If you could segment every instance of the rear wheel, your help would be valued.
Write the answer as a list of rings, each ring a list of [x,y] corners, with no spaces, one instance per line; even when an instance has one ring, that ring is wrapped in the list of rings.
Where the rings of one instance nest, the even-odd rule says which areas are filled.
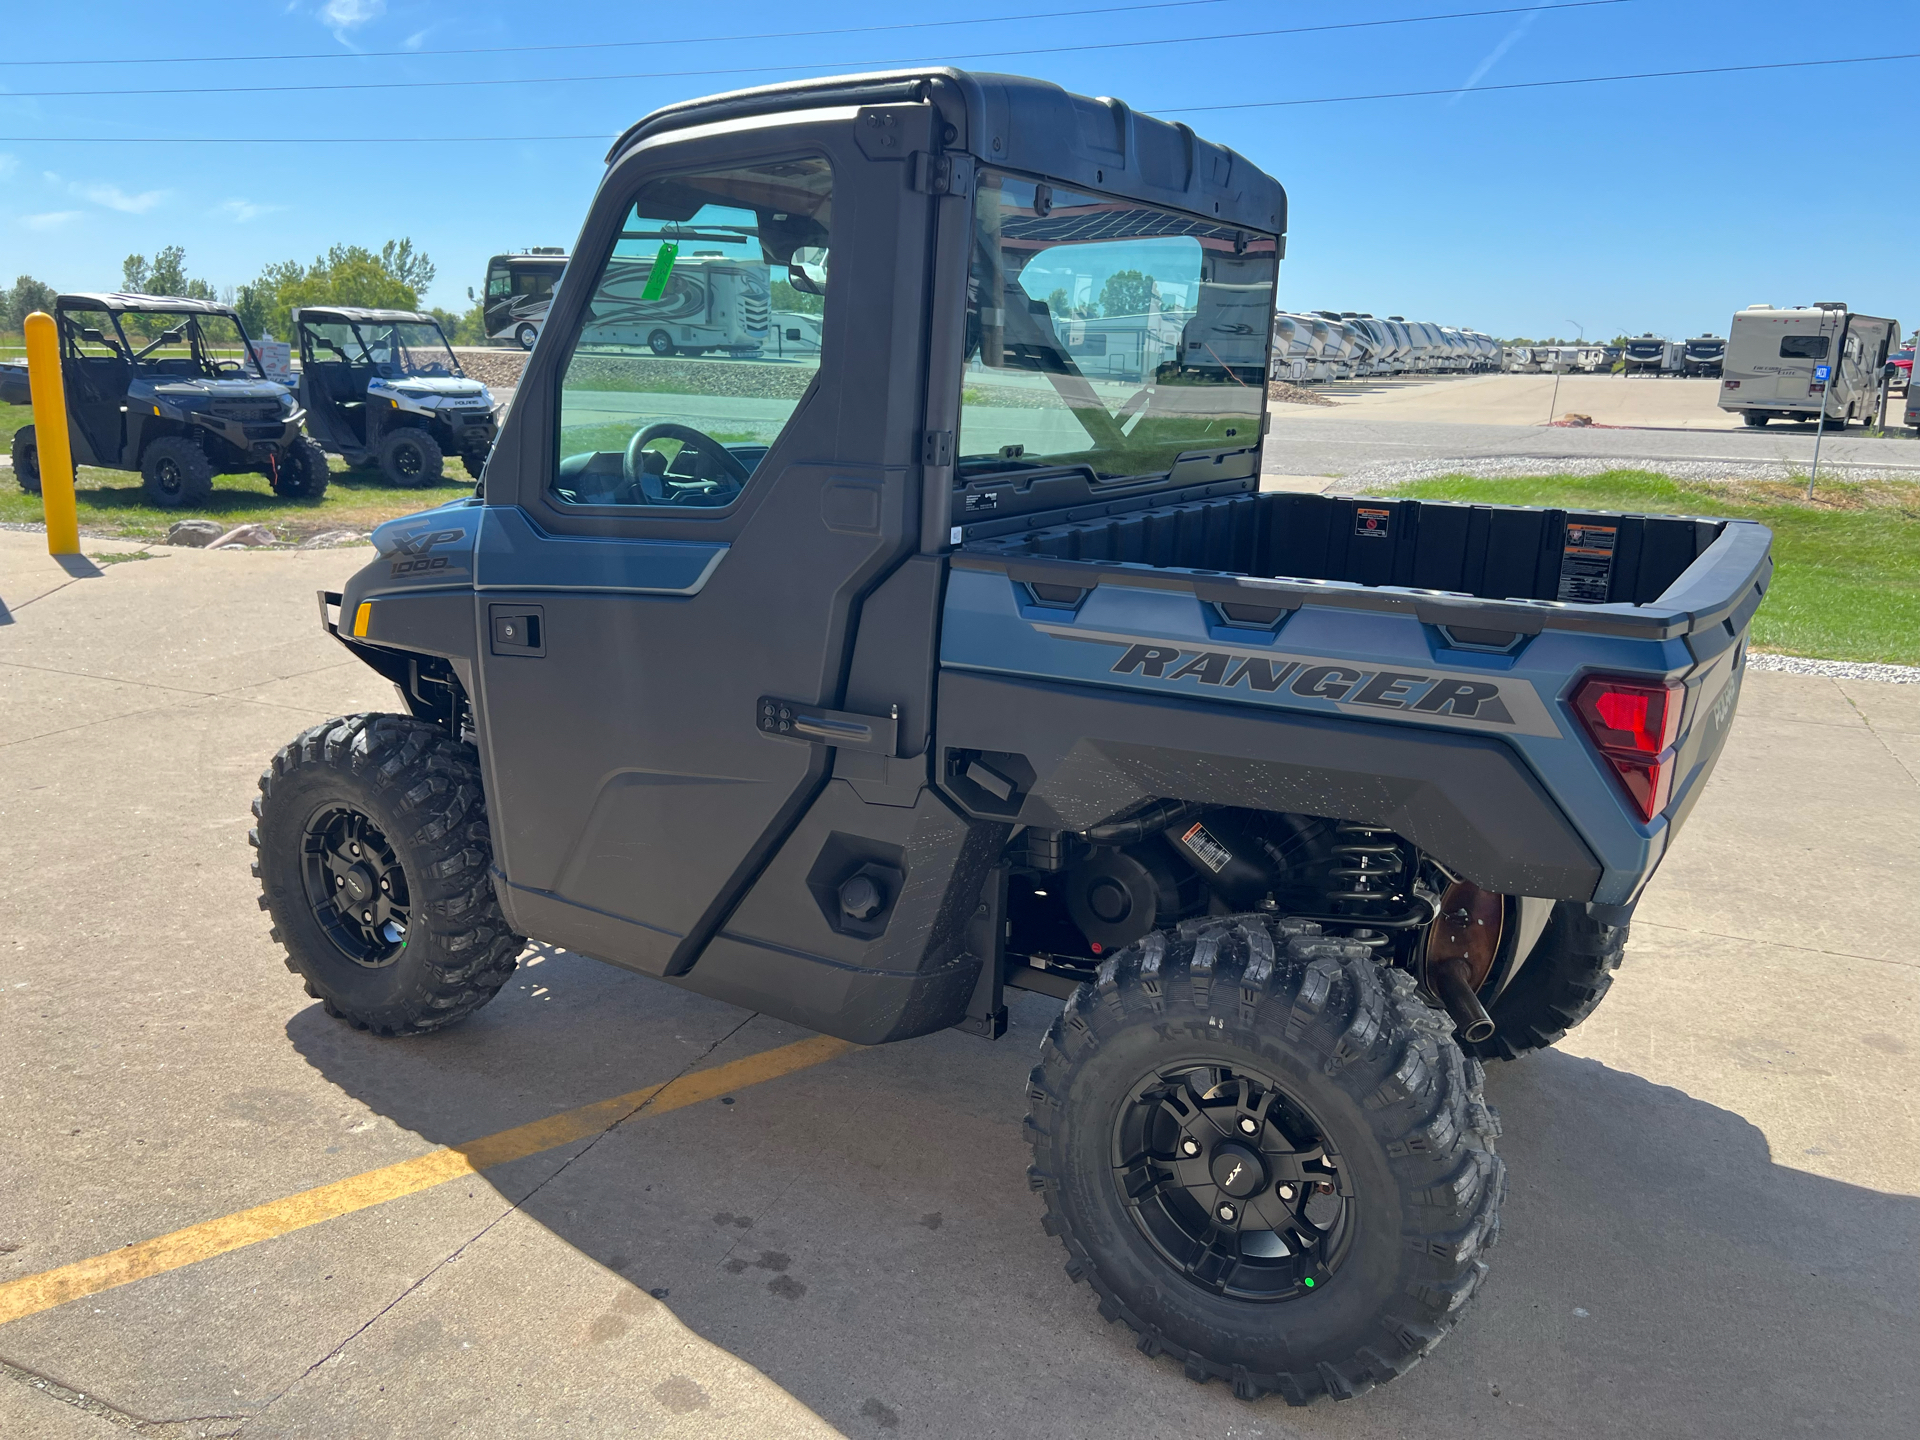
[[[41,474],[34,425],[25,425],[15,431],[11,444],[11,461],[16,480],[22,490],[29,494],[40,494],[42,489]]]
[[[1546,928],[1513,979],[1487,1009],[1496,1026],[1492,1038],[1465,1046],[1469,1053],[1486,1059],[1512,1059],[1555,1044],[1593,1012],[1610,988],[1629,936],[1629,925],[1611,925],[1591,918],[1579,902],[1557,902]]]
[[[325,452],[318,443],[308,437],[299,437],[278,459],[278,493],[285,498],[319,499],[325,494],[330,478]]]
[[[189,439],[169,435],[154,441],[146,449],[141,466],[144,493],[150,503],[163,508],[203,505],[210,497],[212,486],[212,466],[204,452]]]
[[[379,466],[391,484],[404,487],[420,487],[438,482],[443,474],[444,455],[437,442],[426,431],[409,427],[391,430],[381,439],[378,449]]]
[[[1747,411],[1742,413],[1745,424],[1750,427],[1759,428],[1767,425],[1771,417],[1766,413],[1751,411]]]
[[[278,753],[260,780],[250,841],[260,852],[253,869],[288,965],[333,1017],[386,1036],[433,1031],[459,1020],[491,999],[515,969],[524,938],[512,932],[501,914],[488,873],[492,854],[476,754],[435,727],[405,716],[373,714],[333,720],[307,731]]]
[[[1409,975],[1380,967],[1365,944],[1324,936],[1313,923],[1249,915],[1193,922],[1152,934],[1108,959],[1052,1027],[1029,1085],[1030,1183],[1045,1196],[1045,1228],[1067,1247],[1069,1275],[1090,1281],[1105,1319],[1126,1321],[1147,1355],[1172,1354],[1192,1380],[1226,1379],[1243,1399],[1278,1392],[1291,1403],[1350,1398],[1407,1370],[1454,1325],[1487,1269],[1481,1257],[1496,1239],[1505,1168],[1492,1149],[1498,1124],[1481,1099],[1482,1069],[1451,1041],[1449,1020],[1420,1001]]]

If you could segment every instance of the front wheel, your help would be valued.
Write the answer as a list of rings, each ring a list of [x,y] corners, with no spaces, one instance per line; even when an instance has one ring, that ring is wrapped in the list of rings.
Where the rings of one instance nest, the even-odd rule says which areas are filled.
[[[140,462],[144,493],[149,502],[161,508],[175,508],[204,505],[212,493],[212,466],[205,453],[192,441],[184,437],[167,436],[151,442]]]
[[[462,452],[462,463],[469,476],[476,480],[481,478],[491,447],[486,449],[470,450]]]
[[[325,452],[316,441],[304,436],[297,438],[278,458],[278,493],[284,498],[317,500],[325,496],[330,476]]]
[[[378,464],[390,483],[403,487],[419,487],[437,483],[443,474],[444,454],[438,444],[427,431],[410,427],[402,427],[388,432],[378,443]]]
[[[1482,1069],[1450,1039],[1451,1022],[1421,1001],[1408,974],[1381,967],[1366,944],[1325,936],[1314,923],[1248,915],[1192,922],[1148,936],[1103,962],[1096,983],[1080,987],[1050,1032],[1029,1083],[1030,1182],[1046,1201],[1045,1228],[1068,1249],[1067,1273],[1095,1289],[1103,1318],[1127,1322],[1147,1355],[1172,1354],[1192,1380],[1226,1379],[1245,1400],[1276,1392],[1295,1404],[1353,1397],[1407,1370],[1455,1324],[1488,1268],[1481,1257],[1496,1239],[1505,1171],[1492,1146],[1499,1127],[1481,1098]]]
[[[260,854],[253,868],[287,964],[334,1018],[387,1036],[436,1031],[488,1003],[514,971],[524,938],[511,931],[500,910],[490,879],[491,847],[476,753],[435,727],[405,716],[370,714],[332,720],[305,732],[277,754],[260,780],[250,841]]]
[[[670,334],[664,330],[657,329],[648,335],[647,344],[653,354],[660,357],[667,357],[675,354],[676,348]]]
[[[515,335],[516,341],[522,349],[529,352],[534,349],[538,336],[538,329],[530,323],[523,323],[516,328]]]

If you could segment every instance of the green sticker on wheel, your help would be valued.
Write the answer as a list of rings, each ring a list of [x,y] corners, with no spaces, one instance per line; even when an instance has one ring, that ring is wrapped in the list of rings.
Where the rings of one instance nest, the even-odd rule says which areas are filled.
[[[642,293],[642,299],[646,301],[658,301],[663,295],[678,253],[677,241],[663,242],[655,257]]]

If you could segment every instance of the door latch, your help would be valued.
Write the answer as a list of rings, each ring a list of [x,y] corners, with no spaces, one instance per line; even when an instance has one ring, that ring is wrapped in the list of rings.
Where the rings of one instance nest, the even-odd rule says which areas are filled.
[[[832,710],[802,702],[762,696],[757,705],[757,729],[771,736],[893,757],[897,752],[899,714],[897,705],[884,717]]]

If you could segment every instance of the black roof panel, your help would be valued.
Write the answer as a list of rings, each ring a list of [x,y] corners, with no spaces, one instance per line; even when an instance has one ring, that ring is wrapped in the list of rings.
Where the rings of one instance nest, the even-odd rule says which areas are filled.
[[[607,154],[610,165],[646,139],[687,127],[785,111],[852,105],[933,103],[955,132],[947,148],[968,152],[979,161],[1067,183],[1076,188],[1135,199],[1271,234],[1286,232],[1286,194],[1279,182],[1230,149],[1199,139],[1188,126],[1137,113],[1118,99],[1083,97],[1041,80],[936,67],[786,82],[682,102],[653,112],[623,134]]]

